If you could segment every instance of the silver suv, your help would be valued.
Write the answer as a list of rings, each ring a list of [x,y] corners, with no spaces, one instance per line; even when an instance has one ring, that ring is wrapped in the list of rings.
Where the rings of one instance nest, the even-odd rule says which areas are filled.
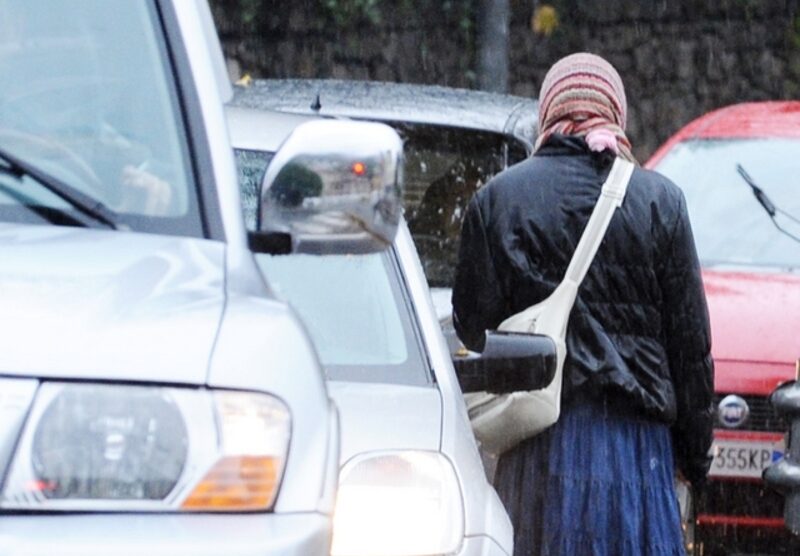
[[[328,554],[339,459],[338,417],[327,393],[316,352],[293,310],[273,296],[254,262],[253,251],[276,252],[294,243],[293,230],[267,230],[265,214],[252,233],[245,232],[234,164],[221,105],[232,96],[206,0],[149,0],[61,2],[10,0],[0,14],[0,356],[0,554],[303,554]],[[381,156],[387,170],[381,179],[359,184],[345,197],[325,186],[307,196],[293,217],[296,227],[323,220],[334,206],[336,216],[359,214],[361,236],[345,228],[316,228],[315,245],[346,242],[370,252],[390,243],[398,223],[392,214],[400,147],[396,134],[366,132],[364,137]],[[313,145],[302,140],[278,153],[287,162],[329,152],[339,141],[322,139]],[[322,186],[338,174],[331,165]],[[349,152],[338,152],[338,161],[347,165]]]

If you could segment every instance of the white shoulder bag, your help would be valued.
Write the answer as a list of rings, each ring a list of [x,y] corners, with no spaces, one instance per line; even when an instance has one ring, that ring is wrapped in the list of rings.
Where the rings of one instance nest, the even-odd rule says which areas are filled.
[[[562,281],[548,298],[508,318],[499,325],[498,331],[519,332],[549,336],[555,346],[556,366],[553,380],[541,390],[515,392],[501,395],[482,392],[464,395],[474,433],[485,452],[498,455],[549,427],[557,421],[560,413],[563,368],[566,355],[565,340],[569,316],[575,301],[578,289],[588,271],[615,211],[622,204],[634,165],[618,157],[613,165]]]

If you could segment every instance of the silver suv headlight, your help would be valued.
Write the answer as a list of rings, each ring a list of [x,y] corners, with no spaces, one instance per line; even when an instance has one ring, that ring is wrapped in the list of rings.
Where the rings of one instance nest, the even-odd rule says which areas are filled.
[[[464,533],[464,513],[462,496],[455,470],[451,462],[440,453],[423,451],[400,451],[366,454],[353,459],[342,468],[334,520],[332,556],[410,556],[454,553],[460,548]]]
[[[50,383],[41,384],[0,494],[0,509],[68,511],[265,511],[272,507],[281,481],[290,437],[290,415],[285,403],[271,395],[250,392],[110,384]]]

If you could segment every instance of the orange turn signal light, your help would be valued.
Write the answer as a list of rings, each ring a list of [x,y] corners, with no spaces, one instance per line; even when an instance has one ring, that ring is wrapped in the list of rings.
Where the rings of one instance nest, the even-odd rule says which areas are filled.
[[[365,175],[366,171],[366,165],[362,162],[355,162],[352,166],[352,170],[357,176],[361,176]]]
[[[233,456],[223,458],[214,465],[192,491],[180,507],[184,510],[195,511],[232,511],[265,510],[271,507],[277,494],[282,463],[278,458],[267,456]]]

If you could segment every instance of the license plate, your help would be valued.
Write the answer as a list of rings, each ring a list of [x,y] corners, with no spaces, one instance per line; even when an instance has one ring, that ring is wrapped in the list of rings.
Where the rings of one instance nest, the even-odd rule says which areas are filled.
[[[784,451],[784,441],[782,435],[750,433],[746,438],[729,438],[716,436],[712,444],[711,453],[713,460],[709,473],[711,477],[761,478],[763,470],[783,457]]]

